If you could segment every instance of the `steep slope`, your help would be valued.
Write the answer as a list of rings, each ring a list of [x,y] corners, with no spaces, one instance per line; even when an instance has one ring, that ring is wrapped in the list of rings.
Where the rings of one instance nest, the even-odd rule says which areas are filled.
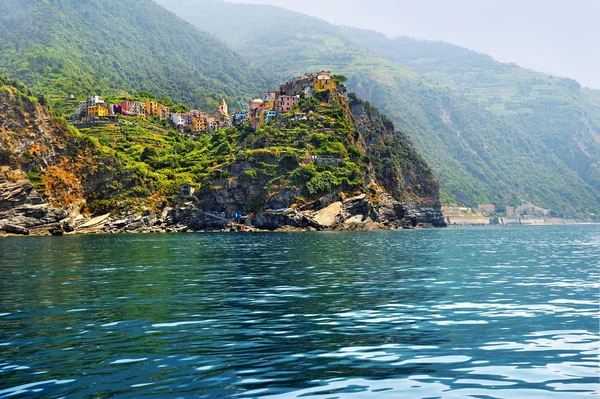
[[[513,121],[495,115],[471,98],[424,79],[415,73],[367,50],[346,30],[317,19],[275,7],[227,3],[217,0],[155,0],[200,28],[205,29],[226,41],[252,61],[280,76],[287,77],[308,69],[336,70],[348,76],[348,87],[370,101],[391,116],[399,130],[409,132],[415,146],[431,166],[440,180],[443,202],[468,204],[488,203],[517,205],[530,202],[563,214],[586,213],[598,209],[598,193],[588,182],[583,180],[549,149],[541,138],[528,133]]]
[[[343,32],[347,38],[399,65],[459,91],[469,98],[476,101],[488,110],[510,122],[539,139],[584,180],[600,194],[600,108],[593,98],[600,96],[600,91],[581,88],[577,82],[571,79],[556,77],[522,68],[516,65],[497,62],[489,56],[446,43],[440,42],[421,41],[405,37],[390,39],[379,33],[346,27]]]
[[[34,97],[29,89],[20,83],[0,75],[0,225],[9,224],[28,229],[46,229],[59,227],[62,222],[83,212],[91,211],[105,200],[112,198],[116,201],[135,196],[133,188],[147,186],[150,181],[135,174],[127,159],[120,158],[114,151],[100,145],[96,139],[81,134],[66,124],[64,120],[52,117],[47,109],[39,103],[46,102],[41,98]]]
[[[319,230],[336,230],[372,228],[394,228],[422,224],[438,226],[444,225],[439,208],[439,185],[425,162],[410,145],[406,137],[394,131],[394,125],[375,108],[351,94],[348,102],[344,96],[336,92],[317,92],[313,97],[301,100],[297,108],[270,124],[256,129],[228,130],[212,136],[211,140],[217,148],[232,148],[230,152],[221,150],[222,160],[201,183],[195,195],[195,206],[178,214],[174,219],[200,229],[221,226],[224,220],[239,213],[254,214],[251,220],[253,225],[271,230],[285,225],[299,228],[315,228]],[[307,116],[301,119],[295,117],[294,111]]]
[[[116,0],[4,0],[0,17],[0,72],[23,81],[33,89],[53,97],[63,97],[70,92],[80,96],[146,90],[161,97],[169,96],[176,101],[206,108],[214,108],[221,97],[225,96],[234,104],[243,102],[249,95],[266,87],[264,75],[218,40],[186,23],[150,0],[127,2]]]

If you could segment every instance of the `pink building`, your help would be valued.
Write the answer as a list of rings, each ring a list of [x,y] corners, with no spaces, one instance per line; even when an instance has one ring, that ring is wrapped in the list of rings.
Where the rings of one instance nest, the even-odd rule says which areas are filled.
[[[122,104],[122,114],[125,115],[133,115],[138,116],[142,114],[143,110],[143,108],[140,102],[134,101],[124,100]]]
[[[277,104],[277,112],[278,114],[282,114],[290,111],[294,106],[298,104],[300,100],[300,96],[298,95],[292,95],[294,96],[286,95],[280,95],[279,100]]]

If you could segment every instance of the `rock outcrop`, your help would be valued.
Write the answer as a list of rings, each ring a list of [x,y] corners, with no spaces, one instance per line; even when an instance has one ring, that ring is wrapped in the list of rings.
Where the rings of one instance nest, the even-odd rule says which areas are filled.
[[[45,202],[26,177],[20,170],[11,169],[7,167],[0,167],[0,229],[12,234],[28,235],[32,232],[37,233],[47,232],[51,229],[59,228],[69,218],[70,214],[67,210],[55,207]]]

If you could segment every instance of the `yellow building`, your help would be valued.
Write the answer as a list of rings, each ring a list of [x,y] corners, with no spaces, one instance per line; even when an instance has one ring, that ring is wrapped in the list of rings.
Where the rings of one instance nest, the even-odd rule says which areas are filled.
[[[161,104],[158,104],[157,111],[157,115],[159,116],[160,120],[164,120],[169,118],[170,111],[169,108]]]
[[[103,106],[99,105],[94,105],[96,106],[90,106],[88,107],[88,111],[87,113],[88,117],[105,117],[109,115],[109,112],[107,108]]]
[[[146,116],[159,116],[159,107],[157,102],[152,100],[147,100],[149,101],[145,101],[145,112]]]
[[[193,116],[191,120],[191,122],[190,127],[193,132],[196,132],[207,131],[208,126],[207,125],[206,119],[205,119],[201,117],[197,117]]]
[[[256,111],[255,118],[255,123],[256,127],[264,126],[266,123],[266,113],[265,109],[260,109]]]
[[[335,83],[331,77],[329,72],[324,73],[320,74],[314,79],[314,87],[316,91],[329,89],[330,90],[334,90],[336,87]]]
[[[265,109],[271,110],[275,109],[276,105],[276,102],[274,101],[268,101],[264,102]]]

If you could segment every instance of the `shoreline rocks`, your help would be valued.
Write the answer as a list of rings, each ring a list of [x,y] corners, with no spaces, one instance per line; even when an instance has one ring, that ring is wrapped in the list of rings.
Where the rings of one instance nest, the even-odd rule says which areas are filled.
[[[85,218],[76,212],[54,207],[46,203],[25,203],[22,199],[32,195],[30,191],[24,198],[22,194],[17,204],[0,209],[0,233],[4,235],[59,236],[75,234],[162,233],[211,231],[224,232],[267,232],[326,231],[365,231],[441,227],[446,227],[444,217],[439,209],[399,203],[384,191],[380,190],[373,195],[362,193],[346,199],[340,192],[330,193],[311,203],[275,210],[267,210],[238,219],[224,212],[212,212],[198,208],[199,203],[193,200],[181,204],[174,208],[165,208],[159,213],[148,212],[138,213],[132,211],[115,214],[107,214]],[[22,192],[13,188],[12,192]],[[22,187],[30,188],[26,183]]]

